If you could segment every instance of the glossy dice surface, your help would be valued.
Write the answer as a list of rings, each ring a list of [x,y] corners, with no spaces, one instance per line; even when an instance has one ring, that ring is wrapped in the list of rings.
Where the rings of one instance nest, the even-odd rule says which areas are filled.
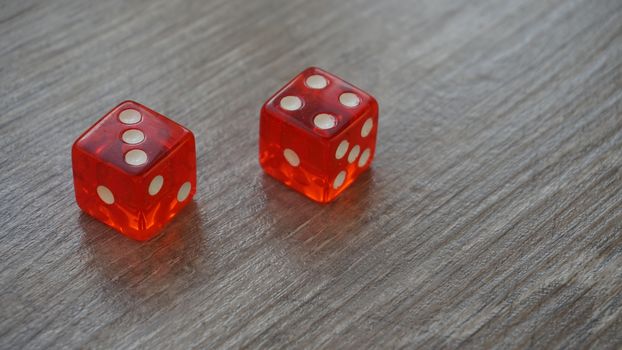
[[[282,88],[264,104],[261,111],[260,122],[259,156],[260,164],[267,173],[310,198],[323,203],[331,201],[350,185],[356,178],[370,166],[375,153],[378,118],[378,104],[372,96],[328,72],[313,67],[305,70]]]
[[[117,106],[93,125],[76,140],[72,148],[72,162],[76,200],[81,209],[92,216],[114,228],[125,235],[138,240],[146,240],[152,237],[186,205],[190,202],[195,192],[196,184],[196,157],[194,136],[189,130],[142,105],[132,101],[126,101]]]

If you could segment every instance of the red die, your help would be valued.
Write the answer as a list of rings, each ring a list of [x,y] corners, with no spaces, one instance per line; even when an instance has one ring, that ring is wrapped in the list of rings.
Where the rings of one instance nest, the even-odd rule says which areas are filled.
[[[72,148],[72,160],[75,191],[77,202],[81,209],[127,236],[139,240],[146,240],[152,237],[188,203],[194,195],[196,187],[196,164],[195,141],[192,132],[167,118],[133,101],[126,101],[116,107],[97,122],[76,140]]]
[[[374,156],[378,122],[378,104],[372,96],[337,77],[320,69],[311,67],[305,70],[282,88],[265,103],[261,111],[260,122],[259,155],[260,164],[267,173],[310,198],[316,201],[324,203],[331,201],[344,190],[363,172],[369,167]]]

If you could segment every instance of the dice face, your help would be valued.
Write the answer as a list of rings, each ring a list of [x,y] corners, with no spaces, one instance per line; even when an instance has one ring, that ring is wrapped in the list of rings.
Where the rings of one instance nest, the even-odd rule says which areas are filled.
[[[137,240],[146,240],[152,237],[186,205],[191,201],[196,189],[196,161],[195,142],[193,134],[182,126],[136,102],[126,101],[116,107],[97,122],[76,140],[72,148],[72,162],[76,200],[82,210],[125,235]]]
[[[337,77],[320,69],[312,67],[305,70],[282,88],[263,105],[260,118],[259,160],[262,167],[270,175],[314,200],[323,203],[332,201],[369,167],[374,157],[378,122],[378,104],[372,96]]]

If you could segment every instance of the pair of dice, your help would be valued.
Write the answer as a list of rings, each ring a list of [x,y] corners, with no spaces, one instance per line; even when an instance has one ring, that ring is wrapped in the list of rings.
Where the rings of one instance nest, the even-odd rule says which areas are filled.
[[[82,210],[131,238],[143,241],[152,237],[186,205],[190,202],[196,190],[196,162],[195,139],[192,132],[162,115],[136,102],[126,101],[109,112],[79,137],[72,146],[72,160],[76,200]],[[370,166],[375,150],[378,120],[378,104],[372,96],[328,72],[313,67],[305,70],[282,88],[263,105],[260,115],[259,161],[265,172],[315,201],[326,203],[333,200]]]

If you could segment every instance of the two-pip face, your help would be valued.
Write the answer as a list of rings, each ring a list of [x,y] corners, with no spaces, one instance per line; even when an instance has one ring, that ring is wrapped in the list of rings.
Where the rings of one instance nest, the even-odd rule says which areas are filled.
[[[150,239],[185,206],[190,202],[196,190],[196,162],[195,139],[192,132],[162,115],[136,102],[125,101],[109,112],[80,136],[72,146],[72,161],[76,199],[81,209],[125,235],[138,240]],[[314,200],[323,203],[331,201],[369,167],[374,156],[378,121],[378,105],[373,97],[337,77],[317,68],[308,68],[281,89],[263,105],[260,118],[259,161],[265,172]]]

